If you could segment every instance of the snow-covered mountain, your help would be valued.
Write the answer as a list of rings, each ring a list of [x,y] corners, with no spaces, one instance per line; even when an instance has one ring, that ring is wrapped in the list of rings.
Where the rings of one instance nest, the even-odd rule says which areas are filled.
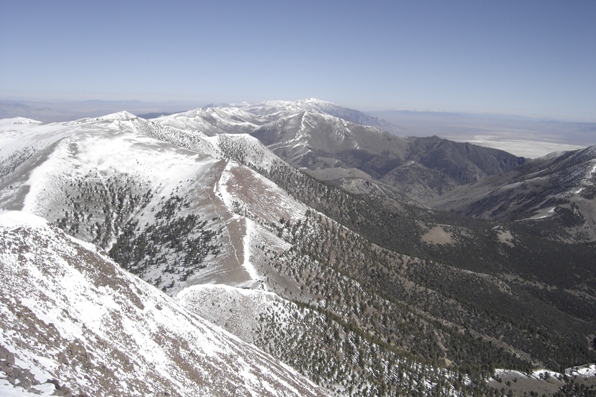
[[[109,396],[195,396],[199,395],[220,396],[232,394],[238,396],[324,396],[325,392],[293,370],[248,344],[186,310],[171,298],[123,270],[104,253],[93,246],[73,238],[37,217],[20,212],[7,212],[0,215],[0,313],[0,351],[3,358],[0,364],[0,375],[16,387],[32,392],[55,393],[78,395]]]
[[[1,161],[9,173],[2,181],[0,188],[0,206],[5,209],[20,210],[42,216],[77,237],[111,251],[113,257],[126,268],[158,287],[173,293],[190,284],[212,282],[240,285],[256,283],[256,276],[248,271],[250,258],[242,251],[251,229],[235,212],[250,211],[259,219],[273,222],[280,218],[293,219],[305,211],[305,206],[288,198],[273,184],[252,170],[234,161],[229,161],[225,153],[235,155],[245,163],[265,169],[282,162],[252,137],[240,135],[208,137],[200,133],[183,131],[161,126],[123,112],[96,119],[46,125],[33,125],[25,132],[11,126],[6,135],[20,133],[15,143],[11,142],[3,148]],[[249,188],[262,199],[258,202],[245,197]],[[184,234],[184,242],[175,237]],[[272,202],[280,208],[272,209]]]
[[[395,131],[395,127],[376,118],[357,111],[314,99],[297,101],[270,101],[256,104],[216,105],[179,114],[161,117],[155,120],[158,124],[199,131],[209,134],[249,134],[257,138],[272,151],[287,162],[323,180],[329,181],[356,192],[371,190],[365,187],[373,183],[379,185],[380,190],[391,189],[414,200],[426,200],[442,194],[460,185],[470,183],[486,176],[502,172],[522,163],[522,159],[501,151],[460,143],[451,142],[438,138],[403,138],[386,131]]]
[[[40,216],[72,237],[97,246],[97,252],[179,301],[186,310],[213,322],[278,359],[335,395],[361,396],[407,394],[494,395],[486,380],[494,367],[528,372],[533,366],[582,365],[595,357],[586,342],[593,331],[596,282],[590,266],[594,248],[571,240],[542,240],[526,222],[496,224],[417,206],[408,197],[433,197],[457,186],[518,165],[521,159],[499,152],[488,152],[471,145],[457,144],[434,137],[408,140],[331,115],[335,105],[311,101],[213,106],[149,121],[126,112],[72,122],[47,124],[18,118],[0,122],[0,208]],[[297,164],[311,158],[316,167],[297,169],[273,152]],[[312,174],[351,188],[356,195],[315,179]]]

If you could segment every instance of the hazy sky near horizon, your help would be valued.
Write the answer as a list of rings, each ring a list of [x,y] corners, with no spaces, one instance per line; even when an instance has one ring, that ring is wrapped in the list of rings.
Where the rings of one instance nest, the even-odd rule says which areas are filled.
[[[74,1],[0,0],[0,99],[185,101],[197,103],[255,101],[314,97],[361,110],[412,109],[502,113],[538,117],[596,121],[596,0],[553,1],[549,0],[399,1],[210,1]]]

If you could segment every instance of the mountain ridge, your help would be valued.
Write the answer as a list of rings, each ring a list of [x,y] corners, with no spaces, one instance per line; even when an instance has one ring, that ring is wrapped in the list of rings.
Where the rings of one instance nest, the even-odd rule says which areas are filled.
[[[438,145],[434,149],[435,157],[428,156],[421,158],[421,149],[430,138],[402,138],[382,130],[388,125],[357,111],[317,100],[305,101],[271,101],[254,105],[246,104],[204,108],[178,115],[159,118],[155,120],[159,124],[198,130],[203,128],[212,133],[247,133],[257,138],[281,158],[296,167],[304,169],[318,178],[348,188],[357,180],[364,182],[387,185],[381,189],[394,189],[396,194],[424,202],[457,186],[475,181],[479,178],[508,170],[526,160],[502,151],[457,143]],[[411,182],[419,178],[420,173],[433,175],[434,183],[413,188],[399,181],[404,178]],[[463,159],[454,157],[468,152],[470,147],[474,147],[475,157],[464,156],[466,164],[456,173],[448,174],[450,167],[461,164]],[[421,171],[406,167],[411,161],[416,162]],[[449,142],[434,136],[434,142]],[[452,149],[458,146],[469,149],[466,151]],[[203,112],[211,112],[207,117]]]
[[[98,251],[90,244],[81,242],[49,226],[40,218],[20,213],[0,213],[2,277],[2,349],[6,349],[23,374],[32,373],[33,377],[17,376],[14,384],[34,392],[42,383],[53,383],[60,391],[99,396],[150,395],[227,395],[230,389],[237,395],[301,395],[323,396],[325,392],[269,356],[180,307],[175,301],[122,270],[103,253]]]
[[[336,395],[439,393],[443,384],[458,395],[476,392],[488,396],[497,392],[486,385],[496,366],[528,372],[537,365],[559,370],[565,365],[588,363],[594,356],[587,343],[595,321],[591,302],[596,286],[589,261],[594,249],[573,241],[546,239],[532,227],[555,231],[550,223],[486,221],[430,209],[405,198],[385,185],[363,177],[350,180],[361,189],[357,194],[317,180],[305,169],[296,169],[277,156],[262,141],[247,133],[204,133],[185,124],[180,128],[122,113],[106,117],[47,125],[14,125],[0,132],[10,145],[0,153],[0,163],[7,171],[0,179],[0,207],[36,212],[69,234],[100,246],[121,266],[174,297],[201,289],[205,283],[228,285],[210,298],[195,299],[186,309],[199,311],[221,326],[247,339]],[[274,293],[280,298],[262,311],[240,310],[232,304],[240,288],[251,288],[256,297]],[[315,119],[339,137],[348,128],[367,130],[330,115]],[[452,144],[430,137],[418,152],[437,160],[428,148]],[[291,318],[305,320],[291,326],[291,332],[274,333]],[[299,128],[301,119],[313,112],[286,115]],[[232,326],[245,321],[253,327],[248,331]],[[376,128],[373,136],[387,136]],[[243,317],[255,312],[258,320]],[[452,145],[465,151],[465,144]]]

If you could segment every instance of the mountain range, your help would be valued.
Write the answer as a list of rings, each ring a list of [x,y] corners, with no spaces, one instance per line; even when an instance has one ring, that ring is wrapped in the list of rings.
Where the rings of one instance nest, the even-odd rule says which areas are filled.
[[[199,131],[209,135],[246,133],[257,138],[274,153],[293,166],[305,170],[318,179],[331,182],[349,189],[367,182],[379,181],[401,194],[419,201],[439,195],[457,186],[474,182],[485,176],[501,173],[523,163],[523,159],[498,150],[448,141],[437,137],[423,138],[412,137],[405,138],[386,132],[390,124],[355,110],[348,109],[326,102],[311,99],[293,102],[279,101],[252,105],[246,104],[234,106],[220,105],[158,118],[157,122],[163,125]]]
[[[529,160],[501,151],[434,137],[401,137],[385,131],[394,128],[377,118],[326,102],[311,99],[234,105],[220,104],[146,120],[126,112],[68,122],[44,123],[22,118],[0,120],[0,208],[8,213],[2,216],[2,289],[2,368],[9,388],[47,393],[66,387],[74,395],[161,395],[225,395],[223,390],[264,395],[501,395],[543,390],[551,395],[593,394],[596,326],[596,263],[594,193],[596,154],[594,147]],[[548,381],[535,374],[551,370]],[[113,362],[107,357],[120,350]],[[167,308],[167,321],[159,315]]]

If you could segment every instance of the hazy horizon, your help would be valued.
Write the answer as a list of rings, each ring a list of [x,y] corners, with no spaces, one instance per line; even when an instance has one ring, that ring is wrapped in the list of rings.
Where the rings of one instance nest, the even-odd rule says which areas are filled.
[[[507,151],[513,154],[529,158],[536,158],[555,151],[574,150],[596,144],[596,123],[539,119],[517,116],[476,113],[419,111],[405,110],[389,110],[391,111],[363,112],[393,124],[395,128],[389,128],[389,131],[399,136],[428,136],[435,135],[455,141],[466,142]],[[97,100],[44,102],[4,100],[0,99],[0,118],[24,117],[44,122],[59,122],[106,115],[112,113],[125,110],[137,115],[176,113],[214,103],[193,104],[174,101],[159,103],[134,100],[120,101]],[[184,108],[185,103],[189,108]]]
[[[311,96],[297,99],[273,98],[255,101],[245,101],[241,100],[230,102],[211,100],[177,100],[173,99],[161,101],[150,101],[135,99],[50,99],[45,100],[16,97],[0,97],[0,104],[35,105],[52,105],[59,109],[71,109],[75,112],[82,109],[103,106],[117,111],[128,110],[124,107],[128,106],[134,109],[144,107],[166,112],[175,109],[179,112],[212,105],[225,104],[236,105],[234,104],[249,103],[253,104],[270,101],[298,101],[312,98],[344,107],[356,110],[383,118],[382,114],[388,114],[394,112],[421,114],[425,113],[438,115],[442,114],[451,115],[455,114],[490,118],[521,119],[527,120],[572,123],[584,123],[589,124],[596,123],[596,121],[574,118],[539,117],[517,113],[503,113],[483,111],[449,110],[434,108],[417,108],[413,107],[389,108],[360,108]],[[0,118],[12,117],[14,116],[4,116],[0,108]],[[67,121],[65,120],[50,120],[54,121]],[[27,117],[25,114],[20,117]]]
[[[501,114],[560,120],[596,121],[596,23],[596,1],[559,2],[546,0],[508,1],[382,1],[371,3],[344,1],[294,3],[263,0],[254,2],[154,2],[139,4],[132,2],[83,2],[63,0],[58,7],[50,2],[36,0],[21,2],[0,0],[0,98],[24,98],[31,101],[78,101],[83,100],[203,103],[214,102],[258,102],[277,99],[293,100],[314,97],[364,111],[412,109],[452,112]]]

